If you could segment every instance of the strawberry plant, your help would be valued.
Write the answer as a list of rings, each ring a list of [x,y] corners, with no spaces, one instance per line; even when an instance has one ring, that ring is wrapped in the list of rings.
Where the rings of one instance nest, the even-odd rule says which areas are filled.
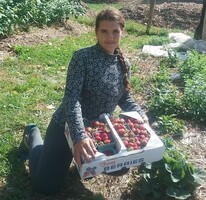
[[[152,89],[149,96],[148,97],[148,107],[150,111],[154,113],[158,116],[165,115],[177,114],[178,115],[182,113],[182,105],[180,92],[178,87],[173,84],[169,74],[171,74],[168,67],[163,63],[160,65],[159,70],[157,73],[155,73],[152,79],[153,85]]]
[[[189,79],[187,80],[185,85],[184,96],[183,101],[185,106],[187,110],[187,116],[188,116],[199,121],[205,121],[206,117],[206,111],[205,113],[206,107],[206,70],[202,70],[201,73],[196,73],[198,74],[194,75],[193,79]]]
[[[17,30],[24,30],[28,31],[30,26],[39,26],[52,24],[57,23],[61,23],[65,20],[72,16],[76,17],[85,13],[86,11],[85,7],[81,3],[80,1],[76,0],[37,0],[25,0],[19,1],[15,0],[11,0],[7,1],[3,0],[0,3],[0,19],[1,23],[0,30],[0,37],[7,37],[13,34]]]
[[[196,51],[191,51],[188,55],[187,59],[182,63],[179,67],[181,74],[181,75],[184,80],[190,79],[194,78],[193,77],[196,73],[200,73],[206,66],[206,58],[205,54],[200,54]]]
[[[177,116],[173,114],[174,115],[164,115],[159,117],[157,121],[157,129],[158,135],[163,135],[168,134],[172,136],[173,137],[179,137],[183,136],[184,130],[185,130],[185,126],[183,120],[179,120],[175,118]]]
[[[186,199],[191,196],[192,196],[196,188],[202,184],[206,176],[206,172],[202,169],[197,167],[193,164],[188,162],[188,157],[187,159],[186,153],[183,153],[182,149],[178,149],[171,137],[165,137],[163,140],[166,149],[165,150],[164,156],[162,160],[154,163],[142,166],[141,167],[138,173],[141,173],[141,178],[138,184],[138,194],[142,199],[147,200],[152,200],[150,199],[159,200],[164,199],[168,196],[177,199]]]
[[[180,95],[177,88],[173,85],[165,85],[164,87],[160,88],[156,88],[152,91],[153,93],[150,98],[148,104],[149,110],[150,108],[151,112],[156,113],[154,114],[158,116],[165,115],[169,115],[174,114],[181,115],[182,107],[181,103],[182,104],[181,100]]]

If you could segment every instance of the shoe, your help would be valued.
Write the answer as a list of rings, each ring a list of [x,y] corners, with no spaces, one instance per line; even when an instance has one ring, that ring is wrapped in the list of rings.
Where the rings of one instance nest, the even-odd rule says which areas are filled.
[[[19,149],[19,155],[21,160],[24,161],[28,160],[29,156],[29,143],[28,138],[32,128],[36,127],[36,125],[34,124],[30,124],[26,126],[24,130],[23,137],[23,138],[20,144]]]

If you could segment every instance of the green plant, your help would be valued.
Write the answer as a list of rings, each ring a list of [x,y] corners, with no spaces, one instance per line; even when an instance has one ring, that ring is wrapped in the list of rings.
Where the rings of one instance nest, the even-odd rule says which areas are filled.
[[[7,37],[13,34],[17,30],[21,30],[28,31],[30,27],[35,25],[39,26],[57,23],[61,23],[65,20],[72,16],[76,17],[86,13],[86,9],[79,0],[49,0],[21,0],[23,1],[12,0],[6,1],[2,0],[0,3],[0,18],[1,22],[0,31],[0,37]]]
[[[165,84],[164,87],[160,88],[161,89],[157,88],[153,89],[153,92],[148,101],[148,108],[157,116],[166,115],[177,114],[177,115],[181,114],[182,109],[181,100],[179,93],[176,86],[170,85]]]
[[[192,195],[197,187],[203,184],[204,179],[206,176],[206,171],[202,169],[197,167],[193,164],[188,162],[188,159],[185,153],[175,145],[174,141],[170,137],[166,137],[163,139],[165,147],[165,152],[162,160],[154,163],[142,166],[139,172],[141,174],[141,178],[137,190],[138,194],[142,199],[147,200],[152,200],[150,199],[159,200],[164,199],[168,196],[177,199],[186,199]]]
[[[86,8],[79,2],[81,1],[73,0],[51,0],[53,1],[49,1],[46,6],[48,18],[49,18],[48,22],[51,23],[56,23],[56,22],[60,23],[72,16],[77,17],[86,13]]]
[[[206,58],[205,54],[200,54],[196,51],[192,51],[188,53],[188,56],[186,60],[180,65],[179,66],[180,71],[181,75],[185,81],[188,79],[192,79],[193,77],[196,73],[200,73],[206,66]]]
[[[183,136],[183,134],[185,130],[185,125],[183,121],[184,120],[180,120],[176,119],[176,115],[172,114],[174,115],[165,115],[158,117],[157,124],[157,129],[158,135],[163,135],[167,134],[172,136],[173,137],[179,137]]]
[[[163,66],[170,68],[171,67],[175,67],[178,63],[178,61],[177,52],[173,50],[169,49],[167,49],[168,57],[163,57],[160,61],[160,65]]]
[[[192,77],[194,78],[186,80],[184,92],[183,102],[186,108],[187,113],[185,114],[191,118],[195,119],[199,121],[205,121],[206,117],[206,112],[205,114],[206,106],[206,70],[202,70],[201,73],[197,73]]]

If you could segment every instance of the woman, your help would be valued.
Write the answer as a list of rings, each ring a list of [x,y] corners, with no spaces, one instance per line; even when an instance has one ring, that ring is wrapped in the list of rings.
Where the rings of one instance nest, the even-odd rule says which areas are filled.
[[[91,139],[87,137],[84,128],[83,118],[90,120],[97,119],[101,114],[106,113],[112,114],[117,105],[124,111],[137,111],[142,115],[143,119],[147,121],[147,117],[130,95],[130,85],[128,80],[129,68],[129,63],[125,60],[119,47],[120,42],[123,32],[125,20],[121,13],[117,10],[108,10],[101,11],[97,16],[95,30],[97,41],[95,45],[79,50],[74,53],[69,65],[66,83],[65,93],[61,104],[54,114],[48,127],[45,138],[44,145],[39,130],[34,124],[29,125],[25,128],[24,135],[20,148],[20,154],[24,159],[29,158],[29,164],[32,182],[33,187],[39,192],[48,193],[56,192],[62,186],[66,172],[67,172],[73,158],[73,156],[77,164],[81,165],[81,159],[82,157],[89,162],[91,157],[95,158],[96,149]],[[74,144],[74,156],[70,150],[64,134],[65,124],[66,122],[69,128],[72,140]]]

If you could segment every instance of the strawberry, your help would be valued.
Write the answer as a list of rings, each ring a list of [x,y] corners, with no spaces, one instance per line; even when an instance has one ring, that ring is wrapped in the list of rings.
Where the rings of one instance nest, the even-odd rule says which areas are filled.
[[[134,127],[134,124],[131,122],[128,123],[128,124],[131,129]]]
[[[138,119],[134,119],[133,123],[136,124],[140,124],[140,121]]]
[[[138,129],[140,125],[138,124],[134,124],[134,126],[137,130]]]
[[[98,132],[94,132],[94,137],[100,136],[100,133]]]
[[[100,137],[102,141],[108,140],[109,139],[107,135],[107,134],[102,135],[102,133]]]
[[[92,130],[92,128],[90,127],[85,127],[85,131],[87,132],[91,132]]]
[[[129,145],[128,141],[125,140],[123,143],[124,143],[125,147],[128,147],[128,143]]]
[[[146,146],[148,142],[148,141],[144,139],[141,141],[143,146]]]
[[[91,124],[92,127],[99,127],[99,121],[93,121]]]
[[[142,125],[140,125],[139,128],[139,130],[145,130],[145,127]]]
[[[105,141],[104,139],[104,144],[110,144],[112,142],[108,139],[106,139]]]
[[[140,135],[141,140],[142,139],[145,139],[145,135]]]
[[[120,136],[124,136],[125,132],[126,133],[125,129],[121,128],[116,131],[118,132]]]
[[[100,136],[96,136],[95,139],[97,141],[102,141],[101,137]]]

